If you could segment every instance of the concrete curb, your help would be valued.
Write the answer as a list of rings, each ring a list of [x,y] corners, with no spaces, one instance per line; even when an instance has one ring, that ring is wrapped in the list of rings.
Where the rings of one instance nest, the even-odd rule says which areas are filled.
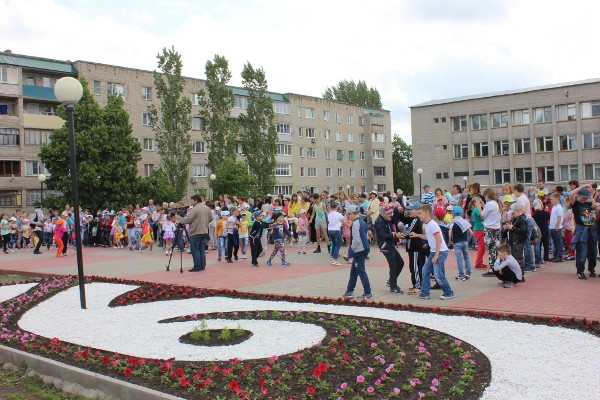
[[[27,364],[27,369],[33,371],[46,382],[51,383],[60,389],[71,393],[89,397],[105,399],[150,400],[174,400],[182,398],[160,392],[96,373],[39,356],[8,347],[0,345],[0,361],[18,366],[23,363]]]

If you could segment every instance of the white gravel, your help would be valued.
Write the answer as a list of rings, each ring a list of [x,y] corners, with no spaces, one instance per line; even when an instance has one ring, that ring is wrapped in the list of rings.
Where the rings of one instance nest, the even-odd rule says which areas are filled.
[[[193,329],[197,322],[158,324],[159,320],[190,314],[249,310],[316,311],[397,320],[438,330],[450,334],[475,346],[489,358],[492,366],[492,380],[481,399],[599,399],[598,371],[600,367],[600,338],[575,330],[514,322],[498,321],[460,316],[448,316],[373,308],[225,298],[190,299],[139,304],[109,309],[108,301],[136,287],[131,285],[94,283],[86,285],[88,310],[80,310],[78,288],[74,287],[58,294],[29,311],[22,317],[19,323],[22,329],[47,337],[57,337],[64,341],[146,358],[174,358],[182,360],[223,359],[237,357],[241,359],[285,354],[318,342],[324,334],[321,328],[310,324],[282,322],[279,326],[270,321],[253,321],[253,325],[240,320],[242,328],[255,331],[259,346],[227,346],[227,357],[220,357],[225,347],[209,348],[178,343],[179,336]],[[235,327],[230,321],[218,320],[210,323],[209,327],[225,325]]]
[[[0,303],[10,299],[24,293],[31,288],[37,285],[37,283],[22,283],[24,284],[6,285],[0,287]]]

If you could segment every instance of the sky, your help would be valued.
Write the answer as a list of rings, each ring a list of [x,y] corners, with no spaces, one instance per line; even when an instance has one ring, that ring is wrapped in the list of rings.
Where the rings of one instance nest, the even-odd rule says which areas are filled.
[[[63,60],[83,60],[149,70],[156,69],[156,55],[164,47],[174,47],[182,56],[185,76],[203,78],[206,61],[218,54],[227,57],[233,77],[230,84],[241,87],[240,74],[246,62],[265,69],[270,91],[321,97],[325,89],[344,79],[362,80],[379,90],[384,108],[390,110],[392,133],[411,143],[410,106],[432,100],[600,77],[600,43],[596,40],[600,1],[476,0],[319,0],[286,1],[281,0],[0,0],[0,51],[11,49],[13,53]]]

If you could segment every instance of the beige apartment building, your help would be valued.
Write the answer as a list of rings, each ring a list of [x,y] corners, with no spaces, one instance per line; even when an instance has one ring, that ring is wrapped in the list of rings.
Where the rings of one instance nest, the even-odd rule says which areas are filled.
[[[600,181],[600,79],[589,80],[431,101],[411,107],[411,118],[415,193],[419,193],[419,179],[418,168],[422,169],[421,179],[422,185],[428,184],[433,188],[449,189],[455,184],[478,182],[483,186],[500,187],[504,182],[533,184],[542,179],[552,185],[565,185],[570,180],[575,179],[581,182]]]
[[[85,61],[68,62],[0,52],[0,210],[31,207],[40,197],[40,183],[37,178],[39,174],[47,172],[37,156],[41,145],[49,141],[52,130],[61,127],[64,121],[56,116],[57,102],[53,92],[54,82],[64,76],[84,77],[100,105],[105,107],[108,94],[122,95],[133,129],[133,135],[142,146],[142,159],[138,165],[139,176],[147,176],[161,163],[146,107],[156,100],[152,71],[148,71]],[[290,194],[298,190],[367,192],[375,189],[381,192],[393,189],[390,112],[383,110],[374,110],[298,94],[268,93],[273,101],[276,128],[279,136],[274,194]],[[186,78],[186,91],[192,102],[192,129],[190,133],[193,144],[192,164],[190,168],[188,194],[204,194],[208,192],[210,171],[206,169],[208,147],[203,136],[204,121],[199,117],[198,91],[204,88],[204,79]],[[232,87],[236,101],[231,116],[236,117],[243,113],[248,104],[247,92],[242,88]],[[243,149],[241,144],[235,148],[243,161]]]

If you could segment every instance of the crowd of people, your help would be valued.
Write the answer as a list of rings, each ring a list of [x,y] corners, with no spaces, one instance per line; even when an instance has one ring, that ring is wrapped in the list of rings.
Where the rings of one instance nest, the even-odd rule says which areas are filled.
[[[599,237],[600,193],[595,184],[579,185],[578,181],[570,181],[568,190],[559,185],[549,190],[541,180],[536,187],[525,188],[523,184],[504,184],[499,192],[491,188],[483,190],[476,182],[464,188],[455,184],[450,191],[424,186],[420,199],[412,201],[401,192],[353,194],[343,192],[312,194],[300,191],[289,196],[271,195],[249,198],[221,195],[214,202],[196,195],[191,197],[191,206],[169,203],[128,206],[115,210],[107,208],[92,213],[88,210],[80,210],[82,246],[153,252],[155,244],[168,256],[175,251],[187,251],[192,254],[194,265],[190,272],[203,271],[206,267],[206,250],[216,250],[218,262],[231,263],[250,258],[250,267],[259,267],[259,257],[265,257],[265,264],[270,267],[278,256],[284,268],[291,265],[286,258],[286,246],[294,246],[299,256],[306,255],[308,242],[316,243],[313,253],[327,252],[330,264],[338,266],[345,262],[350,263],[350,278],[343,297],[352,298],[359,277],[364,291],[360,299],[373,299],[365,263],[373,246],[381,252],[389,265],[389,289],[391,293],[403,294],[397,282],[405,262],[398,249],[405,246],[412,284],[407,293],[425,299],[430,299],[432,289],[441,289],[443,300],[454,298],[454,292],[445,273],[445,262],[452,250],[457,261],[458,273],[454,281],[467,281],[475,268],[485,270],[482,276],[497,277],[503,287],[508,288],[525,281],[525,275],[547,263],[574,260],[578,279],[586,279],[585,268],[587,263],[588,277],[595,277]],[[68,205],[62,210],[49,210],[47,216],[39,205],[32,213],[16,210],[13,216],[1,214],[2,246],[4,253],[14,252],[15,248],[39,254],[42,246],[62,257],[75,242],[74,212]]]

